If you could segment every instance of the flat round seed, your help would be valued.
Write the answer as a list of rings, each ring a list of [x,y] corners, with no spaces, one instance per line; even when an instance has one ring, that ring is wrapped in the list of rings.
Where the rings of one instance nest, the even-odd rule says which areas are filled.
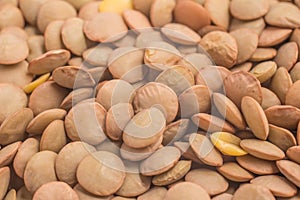
[[[249,127],[252,131],[254,135],[258,138],[262,140],[266,140],[269,134],[269,127],[267,118],[262,108],[258,102],[253,98],[248,96],[246,96],[242,98],[241,107],[242,112],[245,119]]]
[[[101,2],[97,1],[93,1],[91,2],[90,2],[81,7],[79,11],[78,16],[79,17],[85,20],[89,20],[93,18],[99,11],[99,7]]]
[[[277,65],[276,62],[271,61],[267,61],[258,64],[251,69],[250,73],[251,73],[262,83],[266,82],[267,81],[275,74],[277,69]]]
[[[59,109],[49,109],[37,115],[36,117],[31,120],[26,129],[26,132],[32,135],[42,134],[42,133],[47,126],[53,121],[56,120],[63,119],[67,113],[65,110]]]
[[[258,199],[271,200],[275,200],[275,198],[270,191],[266,187],[254,184],[244,184],[237,189],[233,196],[232,200],[237,200],[241,199],[246,200]]]
[[[129,27],[130,28],[135,31],[139,32],[143,32],[144,30],[142,29],[150,30],[151,26],[149,19],[142,13],[136,10],[125,10],[122,14],[124,20]]]
[[[31,138],[29,138],[25,140],[20,146],[17,153],[16,154],[13,163],[13,167],[15,172],[19,177],[23,178],[25,169],[26,166],[31,157],[39,151],[39,142],[37,139]]]
[[[149,16],[152,24],[155,27],[161,27],[168,23],[172,22],[173,17],[172,13],[174,8],[175,8],[176,3],[175,0],[154,0],[151,5]]]
[[[194,76],[191,71],[186,68],[184,67],[186,66],[176,65],[166,70],[165,70],[159,74],[155,80],[155,81],[166,85],[172,89],[178,95],[195,84],[194,77]]]
[[[18,142],[13,143],[6,146],[0,150],[0,167],[2,167],[7,166],[11,164],[19,148],[22,143],[23,142],[18,141]]]
[[[255,174],[262,175],[275,174],[279,172],[278,168],[276,166],[275,162],[261,159],[250,155],[244,155],[246,156],[237,157],[236,159],[239,165],[240,165],[247,170]]]
[[[98,102],[107,110],[109,110],[111,106],[115,105],[119,103],[131,103],[132,101],[133,96],[134,92],[134,88],[128,82],[121,80],[114,79],[104,83],[104,84],[99,90],[96,99],[97,103]]]
[[[145,53],[144,58],[144,63],[148,65],[151,68],[155,70],[161,71],[167,69],[172,66],[176,64],[181,58],[180,56],[180,52],[175,47],[170,44],[166,42],[157,41],[155,42],[151,42],[147,44],[146,45]]]
[[[228,179],[235,182],[247,182],[254,178],[254,177],[251,173],[244,169],[236,163],[234,162],[228,162],[226,163],[220,167],[217,168],[218,172],[220,173]]]
[[[63,109],[68,110],[72,108],[72,106],[73,106],[81,102],[82,101],[92,97],[94,93],[94,89],[92,88],[81,88],[74,90],[68,94],[62,102],[60,106]]]
[[[29,73],[28,73],[27,69],[28,65],[28,62],[24,61],[21,61],[21,62],[9,66],[5,65],[0,65],[0,83],[9,83],[19,85],[17,86],[23,87],[28,84],[33,80],[33,75]]]
[[[287,149],[293,146],[296,146],[297,144],[296,140],[293,134],[288,130],[271,124],[269,125],[270,129],[270,130],[268,138],[269,141],[277,146],[285,152],[287,151]]]
[[[177,96],[174,91],[167,86],[163,84],[154,82],[150,82],[137,90],[135,96],[133,100],[133,105],[135,113],[139,112],[142,110],[149,108],[153,106],[157,106],[164,114],[166,118],[167,124],[173,121],[175,118],[177,114],[178,110],[178,101]]]
[[[230,5],[230,11],[233,16],[238,19],[243,20],[251,20],[256,19],[263,16],[268,13],[269,8],[269,4],[268,0],[244,0],[240,1],[236,0],[233,0]]]
[[[120,151],[121,157],[127,160],[134,161],[138,161],[143,160],[148,157],[159,148],[160,148],[162,141],[163,137],[161,136],[156,142],[144,148],[134,148],[127,146],[124,142],[122,145]]]
[[[152,182],[154,185],[161,186],[169,185],[179,180],[185,176],[189,171],[191,167],[192,161],[188,161],[183,160],[179,161],[178,162],[173,168],[172,168],[168,171],[159,175],[157,175],[153,177]]]
[[[22,91],[22,89],[15,85],[11,84],[4,83],[0,83],[0,94],[1,92],[0,101],[1,102],[0,109],[0,123],[1,123],[10,115],[17,112],[18,111],[27,106],[27,98],[26,94]]]
[[[39,29],[43,34],[48,24],[56,20],[64,20],[76,16],[76,12],[75,8],[68,3],[64,1],[61,1],[56,0],[52,1],[48,1],[41,5],[37,17],[37,25]]]
[[[189,171],[185,177],[185,181],[187,182],[191,182],[201,186],[209,195],[213,196],[221,193],[226,191],[227,190],[229,185],[226,179],[221,175],[217,172],[209,169],[205,169],[204,168],[200,169],[196,169]]]
[[[54,182],[50,182],[43,185],[34,193],[33,200],[42,200],[46,198],[50,200],[60,199],[65,200],[79,200],[79,198],[75,191],[67,184],[63,182],[55,181]]]
[[[112,195],[104,197],[100,197],[92,194],[88,192],[84,189],[78,184],[73,188],[74,190],[77,194],[80,200],[110,200],[114,197]]]
[[[298,47],[296,42],[288,42],[281,46],[278,50],[278,52],[274,60],[277,64],[279,67],[283,67],[287,68],[288,71],[290,71],[298,59]]]
[[[277,175],[267,175],[265,176],[260,176],[255,178],[250,181],[251,184],[256,184],[261,185],[268,188],[273,194],[274,196],[281,197],[291,197],[297,194],[297,188],[290,182],[285,178]]]
[[[135,197],[145,192],[150,189],[151,183],[151,177],[147,177],[139,174],[139,163],[127,162],[125,162],[125,164],[126,170],[127,170],[125,179],[122,186],[120,188],[116,193],[116,194],[121,196],[124,197]]]
[[[205,35],[200,42],[200,44],[204,50],[206,50],[215,62],[218,65],[223,66],[227,68],[231,68],[237,61],[238,55],[238,46],[236,41],[234,37],[229,34],[225,32],[219,31],[214,31]],[[184,2],[189,2],[187,1],[181,1]]]
[[[44,131],[41,138],[40,143],[40,149],[41,151],[46,150],[52,151],[56,153],[57,153],[66,145],[67,141],[64,125],[64,121],[60,120],[56,120],[52,122],[51,122]]]
[[[165,146],[174,142],[175,142],[185,135],[189,125],[190,121],[187,119],[180,119],[176,121],[167,125],[164,131],[163,136],[163,143],[161,143]]]
[[[28,1],[20,1],[19,4],[21,10],[23,15],[27,22],[31,25],[36,25],[37,17],[39,10],[42,5],[43,4],[50,0],[30,0]]]
[[[248,21],[241,20],[235,19],[237,18],[232,18],[229,29],[231,31],[233,31],[237,29],[244,28],[248,28],[250,29],[259,35],[261,34],[264,29],[266,25],[263,17],[257,19]]]
[[[25,185],[29,192],[34,193],[38,188],[44,184],[50,182],[55,181],[57,180],[55,172],[55,168],[54,166],[57,155],[56,153],[49,151],[42,151],[33,155],[28,162],[25,169],[24,174],[24,181]]]
[[[230,33],[236,40],[238,48],[238,52],[236,65],[244,62],[248,60],[252,56],[256,49],[258,45],[258,34],[257,34],[253,31],[251,29],[247,29],[243,28],[244,29],[238,29],[231,32]]]
[[[62,20],[57,20],[50,22],[46,29],[44,35],[45,43],[45,47],[47,51],[60,49],[64,49],[65,47],[62,40],[61,35],[61,30],[64,24],[64,21]]]
[[[172,168],[177,163],[179,159],[181,154],[179,150],[175,147],[169,146],[167,146],[160,149],[155,152],[149,157],[143,161],[140,165],[140,171],[143,175],[148,176],[152,176],[164,173],[165,172]]]
[[[287,105],[275,105],[265,110],[265,113],[270,124],[271,124],[284,128],[294,130],[297,128],[298,123],[300,119],[300,110],[297,108],[293,106]]]
[[[261,104],[262,100],[262,95],[260,82],[252,75],[249,73],[242,71],[237,71],[227,76],[224,81],[224,89],[226,93],[226,96],[230,99],[240,108],[242,99],[245,96],[249,96],[253,98],[260,104]]]
[[[91,154],[85,157],[78,165],[76,174],[79,184],[90,193],[101,196],[107,196],[112,194],[116,192],[122,185],[124,181],[126,175],[124,171],[125,169],[124,165],[121,159],[115,155],[111,153],[103,151],[99,151]]]
[[[99,103],[92,101],[87,101],[78,104],[71,109],[67,115],[65,119],[65,127],[68,137],[73,141],[83,141],[89,144],[96,145],[102,143],[106,139],[106,135],[104,134],[105,130],[105,124],[106,110]]]
[[[251,62],[244,62],[244,63],[237,65],[236,65],[232,68],[229,70],[232,72],[240,71],[249,72],[251,69],[253,65],[253,63]]]
[[[192,120],[195,125],[204,130],[210,132],[218,132],[222,131],[227,132],[235,132],[235,130],[233,126],[227,122],[222,119],[212,115],[204,113],[199,113],[192,116]]]
[[[154,107],[150,107],[152,108],[146,109],[136,114],[128,123],[125,128],[123,132],[123,139],[124,143],[130,147],[135,148],[143,148],[154,143],[162,135],[166,125],[166,121],[163,113],[158,109]]]
[[[179,95],[178,99],[180,107],[180,115],[183,117],[190,117],[197,113],[204,112],[209,112],[211,108],[211,95],[209,90],[206,86],[202,85],[196,85],[189,88]]]
[[[170,23],[165,25],[161,28],[161,32],[169,39],[174,42],[185,45],[193,45],[197,44],[200,40],[201,38],[198,34],[188,27],[182,24],[174,23]]]
[[[273,48],[257,48],[249,60],[255,62],[257,62],[269,60],[273,58],[277,55],[277,50]]]
[[[300,80],[300,63],[298,63],[300,62],[296,63],[290,72],[290,75],[293,81],[294,82],[295,82],[299,80]]]
[[[280,67],[276,72],[273,77],[270,83],[270,87],[269,87],[279,98],[281,102],[281,103],[285,103],[286,95],[286,94],[291,86],[292,86],[292,81],[290,76],[286,68],[284,67]]]
[[[2,29],[9,26],[16,26],[22,28],[24,27],[24,19],[21,11],[18,7],[11,4],[2,4],[0,8],[0,29]]]
[[[94,147],[83,142],[71,142],[64,146],[58,154],[56,159],[55,166],[56,174],[59,180],[68,183],[69,185],[73,185],[77,182],[76,175],[76,170],[78,166],[82,159],[91,153],[95,152],[96,150]]]
[[[277,161],[276,164],[280,171],[287,179],[293,183],[298,187],[300,186],[300,182],[299,175],[300,165],[297,164],[297,163],[287,160],[279,160],[281,161]]]
[[[285,97],[285,104],[294,106],[298,108],[300,108],[300,105],[298,101],[299,97],[300,83],[300,81],[296,81],[288,90]]]
[[[144,55],[144,51],[142,49],[138,49],[133,47],[121,47],[112,52],[109,58],[108,59],[108,68],[113,77],[115,78],[124,80],[130,83],[134,83],[143,80],[148,70],[147,69],[143,64]],[[120,68],[120,66],[121,65],[124,67]]]
[[[248,154],[242,148],[241,150],[240,144],[239,146],[241,140],[237,137],[230,133],[224,132],[216,132],[212,134],[211,133],[210,138],[215,147],[223,153],[223,155],[234,156],[242,156]]]
[[[196,184],[187,182],[181,182],[183,183],[179,183],[170,188],[166,194],[165,199],[166,200],[172,200],[191,199],[196,199],[209,200],[210,198],[207,192],[200,186]]]
[[[68,49],[74,54],[78,56],[81,56],[84,51],[88,48],[87,40],[83,32],[84,21],[80,18],[74,17],[75,18],[70,18],[65,21],[61,29],[61,34],[62,40],[67,49]]]
[[[8,167],[3,167],[1,168],[0,169],[0,197],[1,199],[4,198],[5,195],[7,191],[9,185],[10,179],[10,168]]]
[[[64,49],[56,49],[58,50],[53,50],[49,51],[42,55],[36,58],[29,63],[28,70],[30,73],[37,74],[37,75],[44,74],[50,72],[51,72],[58,67],[65,65],[70,58],[70,52]]]
[[[29,99],[28,107],[32,110],[35,116],[44,111],[55,108],[58,108],[63,100],[67,95],[69,91],[66,89],[59,86],[53,81],[47,81],[37,87],[32,93]]]
[[[59,67],[54,70],[52,74],[53,80],[59,85],[63,87],[71,89],[73,88],[92,87],[96,84],[94,80],[88,71],[80,67],[74,66],[62,66],[64,67]]]
[[[93,41],[100,42],[110,42],[115,41],[121,38],[126,35],[128,30],[126,25],[122,18],[119,14],[113,13],[106,12],[102,13],[98,13],[90,20],[85,22],[84,27],[84,32],[89,39]],[[99,24],[101,24],[101,28],[99,30]]]
[[[299,154],[300,152],[300,147],[298,146],[293,146],[289,148],[286,152],[287,157],[292,161],[296,162],[296,163],[300,164]]]
[[[154,199],[159,200],[163,200],[167,192],[167,189],[164,187],[152,187],[152,188],[143,194],[137,197],[137,200],[150,200]]]
[[[215,149],[213,145],[207,137],[203,135],[197,134],[193,133],[195,134],[190,135],[189,139],[189,143],[196,156],[204,163],[211,166],[222,166],[223,164],[223,159],[219,151]]]
[[[10,65],[11,64],[15,64],[22,61],[26,59],[29,53],[29,50],[27,42],[21,38],[18,37],[12,34],[6,33],[1,33],[0,36],[0,46],[2,47],[0,51],[0,64]]]
[[[202,5],[199,4],[193,1],[178,1],[174,9],[174,18],[175,22],[186,25],[196,31],[205,26],[210,24],[211,23],[210,19],[209,14]]]
[[[226,77],[232,73],[225,67],[213,66],[205,66],[205,67],[198,70],[199,73],[197,73],[196,78],[196,84],[199,85],[205,85],[212,91],[216,92],[221,90],[222,92],[223,86],[223,82]]]
[[[1,31],[2,34],[12,34],[16,36],[25,40],[29,39],[28,38],[28,34],[21,28],[17,26],[10,26],[3,28]]]
[[[221,115],[229,122],[233,124],[237,128],[242,130],[246,128],[246,124],[240,111],[236,105],[228,98],[224,95],[220,93],[215,93],[212,95],[214,104]]]
[[[220,27],[221,27],[227,30],[229,25],[230,19],[230,15],[229,11],[230,1],[228,0],[208,0],[207,2],[206,0],[204,6],[207,11],[208,12],[213,23]]]
[[[120,103],[111,107],[108,111],[106,117],[106,133],[110,139],[115,140],[119,140],[122,138],[122,134],[124,129],[133,116],[134,114],[133,108],[131,104],[125,103]]]
[[[99,46],[88,49],[85,51],[84,51],[82,56],[84,60],[88,62],[90,64],[97,66],[106,66],[108,61],[108,59],[111,53],[112,53],[112,49],[110,47],[102,45],[103,46]]]
[[[258,46],[261,47],[271,47],[279,44],[287,39],[290,35],[292,31],[291,29],[287,29],[272,27],[267,27],[267,28],[263,30],[259,38]]]
[[[300,13],[299,8],[291,3],[285,2],[281,2],[277,4],[276,4],[271,7],[269,11],[265,17],[265,21],[270,25],[286,28],[296,28],[300,27]],[[285,12],[283,11],[289,10],[289,13]],[[283,13],[279,15],[278,13]]]
[[[8,116],[3,122],[0,127],[0,143],[1,145],[5,145],[18,141],[25,139],[25,132],[26,128],[29,123],[33,118],[33,112],[28,108],[24,108]]]
[[[256,139],[243,139],[240,144],[242,148],[250,154],[258,158],[264,159],[267,160],[279,160],[284,158],[285,156],[284,152],[276,146],[273,144],[267,141],[264,141]]]
[[[266,88],[262,87],[261,90],[262,88],[262,99],[263,97],[262,103],[261,105],[264,110],[268,108],[276,105],[280,105],[281,103],[279,99],[275,93],[274,93],[270,90]]]

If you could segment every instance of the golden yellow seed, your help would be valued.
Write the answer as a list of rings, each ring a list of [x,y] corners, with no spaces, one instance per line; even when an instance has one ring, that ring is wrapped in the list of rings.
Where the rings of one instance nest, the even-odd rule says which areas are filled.
[[[49,79],[50,75],[50,73],[46,73],[48,74],[45,74],[39,77],[39,78],[25,86],[24,85],[23,91],[24,89],[25,93],[29,94],[36,88],[43,83]]]
[[[242,149],[239,145],[240,141],[241,141],[240,138],[237,137],[230,133],[224,132],[216,132],[212,134],[211,135],[210,137],[212,142],[217,149],[225,155],[234,156],[242,156],[247,154],[247,152]]]
[[[120,14],[122,14],[124,10],[130,9],[134,9],[133,8],[132,0],[103,0],[99,5],[99,12],[112,12]]]

